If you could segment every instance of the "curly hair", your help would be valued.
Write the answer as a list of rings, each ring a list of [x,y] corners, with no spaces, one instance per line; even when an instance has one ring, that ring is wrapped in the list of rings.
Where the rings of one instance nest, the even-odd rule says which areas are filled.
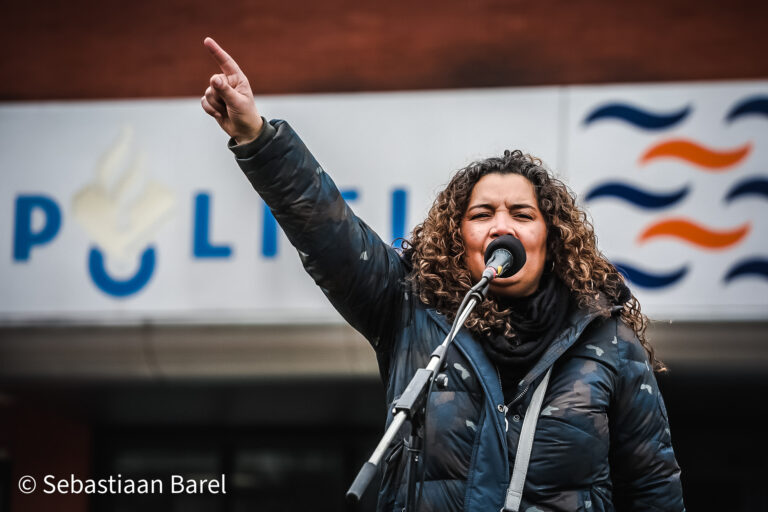
[[[473,284],[465,259],[465,247],[460,228],[474,185],[487,174],[517,174],[523,176],[533,185],[537,201],[547,226],[547,267],[565,284],[580,307],[593,310],[605,317],[611,316],[611,304],[622,304],[621,319],[634,331],[657,371],[665,371],[666,367],[657,358],[645,334],[648,322],[634,294],[627,299],[627,289],[620,273],[598,250],[594,229],[586,214],[576,204],[574,195],[564,183],[552,176],[539,160],[518,150],[506,152],[501,156],[475,162],[457,172],[437,197],[424,221],[413,229],[411,238],[403,243],[403,254],[413,265],[409,278],[423,302],[435,308],[452,320],[466,292]],[[465,324],[470,331],[481,336],[499,335],[514,337],[514,327],[510,321],[510,310],[502,308],[494,298],[489,296],[475,308]]]

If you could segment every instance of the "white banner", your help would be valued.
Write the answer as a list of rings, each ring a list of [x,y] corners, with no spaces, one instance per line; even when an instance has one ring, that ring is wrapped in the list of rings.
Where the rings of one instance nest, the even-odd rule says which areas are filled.
[[[768,107],[768,82],[511,89],[409,93],[291,96],[256,98],[265,117],[288,119],[347,197],[354,210],[388,242],[407,233],[419,221],[452,172],[470,162],[517,148],[536,155],[564,174],[593,217],[603,252],[623,270],[647,312],[655,319],[768,319]],[[4,322],[250,322],[281,323],[341,321],[301,268],[297,256],[237,167],[218,126],[201,109],[197,100],[145,101],[0,104],[0,166],[3,176],[0,248],[2,285],[0,319]]]

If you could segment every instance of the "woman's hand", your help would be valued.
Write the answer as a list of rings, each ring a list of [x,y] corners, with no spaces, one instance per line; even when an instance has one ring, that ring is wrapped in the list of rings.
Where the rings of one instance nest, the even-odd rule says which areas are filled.
[[[260,133],[263,123],[255,105],[252,91],[247,78],[233,59],[211,38],[207,37],[203,42],[219,66],[222,72],[211,76],[210,84],[201,100],[202,106],[206,113],[214,117],[222,129],[240,145],[254,140]]]

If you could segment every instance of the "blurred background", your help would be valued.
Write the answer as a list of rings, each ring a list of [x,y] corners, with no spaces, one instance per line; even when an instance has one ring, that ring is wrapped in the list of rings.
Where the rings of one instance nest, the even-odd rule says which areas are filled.
[[[215,65],[202,45],[204,36],[214,36],[246,72],[264,116],[290,120],[357,210],[388,242],[411,231],[453,169],[513,146],[535,153],[567,179],[594,219],[603,250],[620,267],[653,320],[649,336],[671,371],[657,377],[666,401],[688,510],[768,511],[768,443],[762,418],[768,391],[768,73],[766,2],[602,1],[246,2],[72,0],[5,4],[0,25],[0,166],[3,178],[0,221],[0,511],[193,511],[374,510],[376,489],[357,507],[344,503],[344,492],[382,434],[386,405],[373,350],[325,304],[288,243],[233,162],[223,134],[198,105]],[[121,474],[124,478],[227,477],[227,495],[105,495],[20,493],[19,477],[48,475],[86,479]]]

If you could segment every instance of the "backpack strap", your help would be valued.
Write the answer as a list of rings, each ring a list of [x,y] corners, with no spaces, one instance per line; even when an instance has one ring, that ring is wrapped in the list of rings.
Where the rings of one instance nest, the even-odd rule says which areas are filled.
[[[552,369],[551,366],[536,389],[528,406],[521,430],[515,459],[513,472],[507,492],[504,507],[501,512],[518,512],[520,505],[532,448],[536,426]]]

